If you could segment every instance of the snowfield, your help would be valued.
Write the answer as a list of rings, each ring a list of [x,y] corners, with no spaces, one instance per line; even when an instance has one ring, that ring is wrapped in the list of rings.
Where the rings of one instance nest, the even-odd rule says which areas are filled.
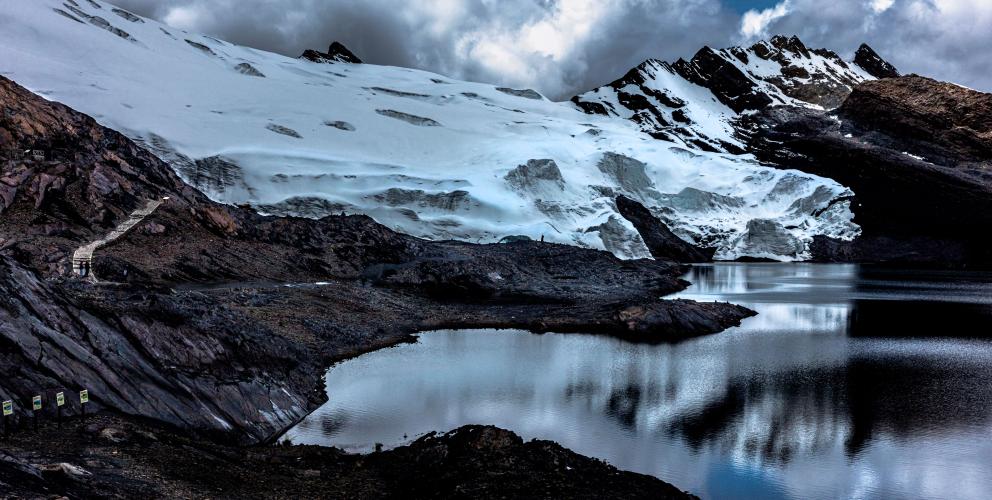
[[[680,143],[653,139],[623,117],[587,115],[571,103],[552,102],[531,91],[455,80],[419,70],[363,64],[310,62],[243,47],[142,19],[106,3],[87,0],[36,0],[8,2],[0,12],[0,73],[51,100],[63,102],[146,145],[186,179],[220,202],[250,204],[269,214],[318,217],[334,213],[363,213],[392,228],[425,238],[493,242],[516,235],[607,250],[625,259],[650,256],[632,225],[617,214],[613,199],[619,192],[642,202],[686,240],[718,248],[719,260],[748,256],[792,260],[808,258],[811,238],[818,233],[851,240],[859,233],[846,200],[851,191],[829,179],[760,166],[751,156],[702,152]],[[734,114],[710,97],[707,89],[682,82],[676,93],[693,103],[690,112],[704,135],[731,138],[725,119]]]

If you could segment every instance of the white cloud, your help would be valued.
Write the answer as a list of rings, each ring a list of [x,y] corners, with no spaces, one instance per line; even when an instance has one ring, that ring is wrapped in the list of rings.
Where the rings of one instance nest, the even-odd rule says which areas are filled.
[[[871,9],[877,14],[885,11],[892,7],[896,0],[871,0],[870,5]]]
[[[536,88],[553,95],[569,91],[566,72],[587,71],[585,57],[582,50],[601,29],[601,25],[614,13],[624,11],[623,0],[562,0],[548,8],[536,10],[534,14],[517,23],[508,23],[495,20],[482,23],[473,30],[462,32],[455,44],[455,52],[461,67],[475,67],[489,75],[498,75],[503,82]]]
[[[783,17],[789,14],[791,10],[791,0],[784,0],[773,7],[759,11],[754,9],[745,12],[741,20],[740,31],[741,35],[749,39],[767,35],[767,27],[774,21]]]
[[[183,6],[173,7],[168,10],[163,19],[166,24],[184,30],[196,30],[207,14],[202,7],[195,6]]]

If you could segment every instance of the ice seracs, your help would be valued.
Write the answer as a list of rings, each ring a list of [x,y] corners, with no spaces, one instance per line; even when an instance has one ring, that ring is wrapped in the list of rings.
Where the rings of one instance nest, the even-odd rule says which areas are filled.
[[[646,206],[678,236],[700,246],[716,248],[716,259],[732,259],[754,251],[782,260],[804,259],[814,234],[851,238],[858,230],[844,200],[851,192],[833,180],[765,167],[743,152],[729,120],[737,114],[732,94],[694,83],[667,64],[650,60],[616,88],[600,89],[578,100],[583,108],[603,107],[606,113],[588,114],[571,102],[552,102],[535,91],[460,81],[418,70],[356,63],[341,46],[313,58],[292,58],[232,44],[143,19],[113,13],[109,4],[39,0],[6,5],[0,39],[0,72],[50,99],[63,102],[138,140],[171,165],[184,178],[218,201],[252,205],[266,213],[315,217],[341,212],[366,214],[395,229],[425,238],[494,242],[513,236],[605,249],[625,258],[651,256],[636,229],[616,211],[615,198],[622,194]],[[772,40],[766,60],[756,53],[729,65],[753,75],[782,71],[775,53],[793,54],[788,46],[777,48]],[[840,72],[841,62],[825,56],[807,57],[800,52],[789,65],[807,70],[820,64]],[[776,87],[770,76],[754,84],[783,103],[794,103],[796,92]],[[711,73],[701,61],[683,72]],[[787,235],[795,244],[776,244]],[[754,239],[774,239],[763,246]]]

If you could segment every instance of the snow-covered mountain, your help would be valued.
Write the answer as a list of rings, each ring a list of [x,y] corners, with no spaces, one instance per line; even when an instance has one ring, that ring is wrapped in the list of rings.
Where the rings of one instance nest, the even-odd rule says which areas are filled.
[[[37,93],[69,105],[147,145],[186,179],[220,202],[251,204],[266,213],[315,217],[340,212],[369,214],[381,223],[417,236],[491,242],[518,235],[608,250],[622,257],[647,257],[648,252],[633,226],[616,212],[615,197],[620,193],[641,202],[668,223],[678,236],[698,244],[717,247],[717,258],[769,257],[787,260],[808,257],[808,244],[816,233],[849,239],[858,234],[847,200],[851,192],[834,181],[799,172],[763,167],[750,156],[721,153],[677,134],[654,139],[621,113],[585,114],[576,104],[551,102],[534,91],[459,81],[419,70],[342,62],[335,57],[292,59],[168,27],[95,0],[35,0],[8,3],[0,13],[0,72]],[[677,73],[655,70],[650,88],[670,96],[691,122],[685,127],[707,144],[738,144],[728,119],[737,114],[715,91]],[[785,102],[796,95],[763,80]],[[778,64],[754,56],[756,68]]]
[[[828,49],[809,49],[796,37],[775,36],[768,41],[761,41],[747,48],[735,47],[715,50],[705,46],[688,61],[681,59],[672,64],[654,59],[646,61],[612,83],[572,98],[573,102],[588,113],[628,119],[638,124],[643,131],[654,137],[709,151],[742,152],[742,145],[735,137],[732,122],[738,114],[777,105],[786,105],[832,109],[840,105],[856,84],[879,77],[898,75],[896,70],[863,44],[850,64]]]

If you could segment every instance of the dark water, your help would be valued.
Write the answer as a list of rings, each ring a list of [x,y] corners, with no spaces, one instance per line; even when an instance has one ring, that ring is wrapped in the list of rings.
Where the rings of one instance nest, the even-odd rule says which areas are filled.
[[[419,343],[379,351],[336,365],[326,374],[330,401],[287,435],[292,442],[330,445],[367,452],[378,442],[394,447],[430,430],[447,430],[469,423],[496,424],[530,438],[552,439],[580,453],[605,459],[621,468],[652,474],[706,498],[990,498],[992,494],[992,342],[981,337],[992,337],[992,274],[952,272],[893,272],[848,265],[769,264],[720,264],[696,267],[686,278],[696,284],[677,296],[705,301],[732,301],[760,312],[737,329],[675,345],[639,345],[595,335],[540,335],[511,331],[447,331],[422,334]]]

